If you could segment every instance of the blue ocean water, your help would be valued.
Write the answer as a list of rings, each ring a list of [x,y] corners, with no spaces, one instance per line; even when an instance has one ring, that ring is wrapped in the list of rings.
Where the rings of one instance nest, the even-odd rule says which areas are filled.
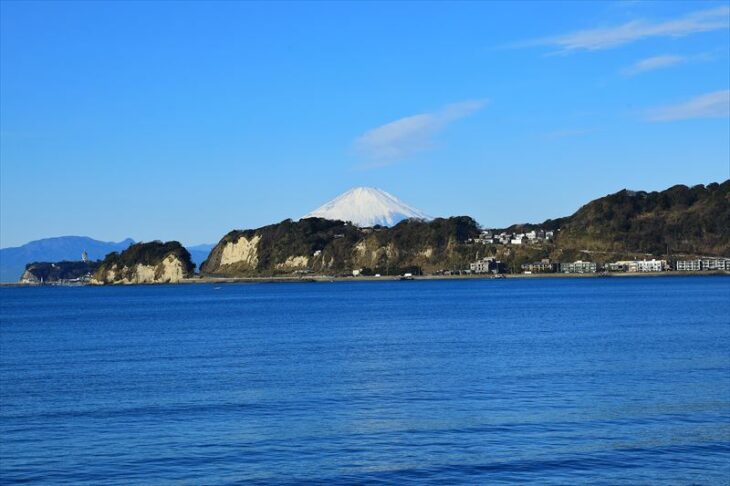
[[[372,483],[494,484],[503,482],[553,484],[727,484],[730,480],[730,277],[679,277],[667,278],[551,279],[230,285],[148,286],[76,288],[0,288],[0,479],[1,483],[86,484]]]

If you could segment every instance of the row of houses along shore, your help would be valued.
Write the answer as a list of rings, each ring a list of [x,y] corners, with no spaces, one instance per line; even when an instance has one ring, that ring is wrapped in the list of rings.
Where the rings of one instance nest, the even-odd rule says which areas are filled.
[[[585,274],[589,273],[606,272],[642,273],[672,271],[685,272],[714,271],[730,271],[730,258],[714,257],[704,257],[692,259],[672,261],[652,259],[619,261],[602,264],[589,261],[578,260],[573,262],[555,262],[548,259],[543,259],[538,262],[526,263],[521,266],[520,271],[525,274],[550,273]],[[507,266],[494,257],[486,257],[471,263],[469,273],[481,274],[488,273],[498,274],[507,272]]]

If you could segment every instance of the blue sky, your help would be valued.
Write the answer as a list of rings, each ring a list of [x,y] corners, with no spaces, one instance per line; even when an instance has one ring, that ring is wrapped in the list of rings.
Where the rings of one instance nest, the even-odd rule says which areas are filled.
[[[353,186],[378,186],[431,215],[470,215],[488,227],[569,215],[585,202],[623,188],[658,190],[677,184],[709,183],[730,178],[730,4],[726,2],[413,3],[87,2],[54,2],[1,2],[0,13],[0,247],[14,246],[41,237],[76,234],[107,240],[177,239],[186,244],[215,242],[231,229],[255,227],[302,215]]]

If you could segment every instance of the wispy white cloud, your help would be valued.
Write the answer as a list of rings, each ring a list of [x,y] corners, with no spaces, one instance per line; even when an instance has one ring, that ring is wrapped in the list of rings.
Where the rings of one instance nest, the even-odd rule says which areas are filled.
[[[371,160],[377,162],[373,165],[385,165],[391,162],[409,157],[414,154],[433,147],[435,135],[451,123],[468,116],[483,108],[487,104],[487,100],[468,100],[458,103],[450,104],[435,112],[423,113],[401,118],[370,130],[356,139],[355,146],[357,151]]]
[[[696,11],[675,19],[657,22],[641,20],[636,20],[610,27],[588,29],[555,36],[532,40],[518,44],[517,47],[540,46],[552,46],[558,48],[558,52],[565,53],[580,51],[593,51],[613,48],[641,40],[656,37],[681,37],[698,33],[730,28],[730,7],[725,6],[715,8]]]
[[[663,122],[688,119],[703,118],[724,118],[730,116],[730,90],[722,90],[701,95],[678,104],[654,108],[647,111],[646,116],[647,120],[655,122]]]
[[[712,61],[716,59],[716,55],[712,52],[705,52],[696,54],[680,56],[681,55],[660,55],[654,56],[640,60],[622,70],[621,74],[625,76],[633,76],[650,71],[667,68],[687,63],[704,62]]]
[[[643,59],[638,61],[632,65],[622,70],[622,74],[625,76],[634,76],[638,74],[659,69],[667,68],[673,66],[686,62],[688,58],[684,56],[668,55],[660,55]]]

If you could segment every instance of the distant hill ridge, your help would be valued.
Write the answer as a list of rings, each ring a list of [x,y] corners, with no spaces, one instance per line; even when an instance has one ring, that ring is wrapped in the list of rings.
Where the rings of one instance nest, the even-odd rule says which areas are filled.
[[[629,191],[625,190],[591,202],[578,210],[562,228],[558,244],[577,246],[586,245],[590,248],[615,250],[630,249],[641,252],[662,254],[669,248],[670,252],[716,255],[730,255],[730,179],[720,184],[716,183],[691,187],[677,185],[660,192]]]
[[[516,245],[486,244],[475,242],[482,230],[474,219],[466,216],[433,219],[407,218],[389,228],[384,226],[360,227],[345,221],[314,217],[285,221],[255,229],[231,231],[214,246],[200,267],[201,274],[213,276],[266,276],[314,273],[329,275],[346,274],[358,269],[368,273],[395,274],[409,271],[429,273],[468,268],[470,261],[491,255],[501,260],[513,271],[518,271],[521,264],[546,258],[566,262],[582,259],[598,263],[651,256],[666,258],[673,256],[730,256],[730,179],[723,182],[690,187],[677,185],[663,191],[652,192],[624,190],[596,199],[579,208],[573,215],[536,224],[518,224],[505,229],[510,232],[522,232],[533,229],[554,230],[554,238],[536,244]],[[106,277],[100,281],[175,281],[193,274],[190,254],[177,242],[152,242],[121,254],[110,254],[102,265]],[[74,253],[55,258],[77,260],[85,248],[92,260],[104,256],[94,252],[93,240],[85,238],[70,246]],[[42,258],[28,257],[24,262],[53,259],[46,255]],[[138,265],[143,266],[126,276],[118,276]],[[38,248],[43,240],[20,247]],[[130,240],[106,245],[129,246]],[[206,246],[195,249],[202,256],[206,251]],[[140,270],[152,276],[140,278]],[[16,281],[23,267],[12,278]]]
[[[646,192],[625,189],[592,201],[581,207],[571,216],[547,221],[537,225],[513,225],[507,230],[518,231],[536,228],[549,229],[560,229],[555,244],[563,250],[577,250],[650,253],[661,255],[668,252],[688,254],[730,256],[730,179],[724,182],[693,186],[677,185],[663,191]]]
[[[584,259],[602,263],[622,258],[635,258],[647,255],[666,256],[673,254],[730,256],[730,181],[690,187],[679,185],[657,192],[623,190],[589,202],[570,216],[534,224],[514,225],[506,230],[517,232],[533,229],[556,230],[554,240],[538,245],[517,246],[469,244],[469,240],[479,235],[480,228],[471,217],[438,218],[430,222],[418,219],[406,219],[391,227],[360,228],[342,221],[319,218],[305,218],[297,222],[290,220],[256,229],[230,232],[216,246],[201,267],[202,274],[233,276],[263,276],[307,272],[338,274],[361,268],[378,273],[393,273],[394,269],[430,272],[468,268],[469,262],[479,257],[496,256],[516,270],[523,263],[544,258],[561,261]]]

